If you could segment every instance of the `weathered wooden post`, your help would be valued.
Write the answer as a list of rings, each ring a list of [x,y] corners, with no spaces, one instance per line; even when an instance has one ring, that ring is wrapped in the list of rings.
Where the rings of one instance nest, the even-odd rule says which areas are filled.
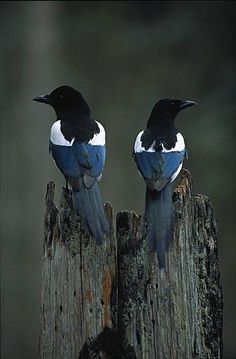
[[[111,306],[112,288],[116,271],[116,246],[114,235],[100,247],[92,240],[82,226],[76,212],[72,209],[71,194],[67,189],[63,189],[59,211],[55,208],[53,201],[54,193],[54,186],[52,182],[48,184],[46,199],[45,230],[42,271],[42,287],[41,320],[39,351],[39,358],[72,359],[77,358],[84,344],[91,337],[96,337],[105,327],[112,327],[112,310]],[[107,204],[106,211],[111,228],[112,226],[112,208]]]
[[[190,176],[187,171],[182,171],[182,179],[174,194],[174,202],[176,214],[176,220],[175,237],[169,251],[167,267],[165,272],[160,272],[157,265],[156,256],[147,254],[147,243],[142,218],[133,213],[127,212],[119,213],[117,222],[118,264],[118,288],[118,321],[124,342],[134,349],[136,358],[156,358],[167,359],[176,358],[183,359],[200,358],[222,358],[222,293],[219,283],[219,274],[217,250],[216,225],[211,204],[208,198],[200,195],[194,196]]]
[[[200,195],[194,196],[190,174],[183,169],[181,182],[175,191],[173,196],[176,215],[175,237],[170,247],[166,270],[160,273],[155,254],[148,255],[145,226],[142,217],[132,212],[122,212],[117,214],[116,235],[111,236],[101,247],[97,247],[81,225],[78,217],[71,206],[70,192],[63,189],[59,212],[53,204],[54,184],[49,184],[46,197],[45,234],[42,279],[42,299],[39,359],[79,359],[94,358],[161,359],[222,358],[222,314],[223,304],[222,293],[219,283],[219,274],[217,248],[216,223],[210,201],[207,197]],[[112,229],[112,208],[106,204],[106,212]]]

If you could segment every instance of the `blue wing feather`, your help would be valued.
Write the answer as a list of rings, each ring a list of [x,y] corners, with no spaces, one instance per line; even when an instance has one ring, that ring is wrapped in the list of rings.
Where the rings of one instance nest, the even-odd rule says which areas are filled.
[[[92,166],[91,161],[90,163],[89,153],[87,147],[88,146],[84,143],[81,143],[75,142],[71,148],[76,158],[76,159],[79,164],[80,165],[85,168],[91,168]]]
[[[103,170],[105,162],[105,157],[106,153],[105,146],[94,145],[77,143],[76,142],[71,146],[63,146],[55,145],[50,141],[50,150],[57,166],[66,177],[77,177],[86,174],[94,178],[99,177]]]
[[[86,147],[88,152],[89,160],[91,164],[91,168],[86,170],[86,174],[92,177],[99,177],[103,170],[105,164],[106,150],[105,146],[95,145],[87,144]]]
[[[175,151],[171,152],[149,152],[145,151],[136,153],[134,155],[137,166],[139,170],[145,179],[157,179],[161,180],[166,179],[171,179],[171,177],[175,172],[184,159],[185,154],[185,150],[179,152]]]
[[[82,172],[81,170],[81,166],[76,156],[76,152],[74,150],[73,146],[64,146],[54,145],[51,141],[50,143],[50,150],[57,166],[64,175],[64,176],[69,177],[76,177],[81,176]]]

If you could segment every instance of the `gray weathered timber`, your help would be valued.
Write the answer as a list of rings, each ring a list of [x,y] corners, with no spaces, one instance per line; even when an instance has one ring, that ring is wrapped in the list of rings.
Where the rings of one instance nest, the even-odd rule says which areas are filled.
[[[118,264],[118,322],[124,344],[134,348],[134,358],[154,358],[161,359],[222,358],[222,318],[223,302],[222,293],[219,283],[219,274],[217,248],[216,224],[211,203],[207,197],[200,195],[194,196],[190,174],[186,171],[182,171],[182,179],[173,196],[176,220],[175,236],[169,251],[165,271],[160,271],[154,253],[150,256],[147,252],[147,246],[146,235],[142,217],[130,212],[123,212],[118,214],[117,222]]]
[[[54,192],[54,185],[52,181],[48,186],[46,198],[45,231],[42,270],[42,287],[41,320],[39,351],[39,359],[77,359],[83,346],[90,337],[96,337],[106,327],[112,326],[111,294],[113,280],[116,271],[115,266],[116,247],[114,235],[101,246],[97,246],[94,240],[90,238],[87,232],[81,224],[76,212],[72,208],[71,193],[63,187],[59,212],[55,207],[53,202]],[[109,222],[112,229],[112,208],[106,204],[106,211]]]
[[[54,184],[49,183],[46,198],[45,230],[42,283],[41,326],[39,352],[39,359],[85,359],[89,358],[128,359],[193,359],[222,358],[222,322],[223,300],[219,280],[216,226],[212,205],[207,197],[202,195],[194,195],[190,174],[183,169],[181,181],[173,194],[176,222],[175,234],[167,257],[165,270],[159,270],[155,254],[149,254],[147,249],[146,230],[142,216],[138,216],[133,212],[121,212],[117,214],[116,236],[112,235],[99,248],[88,235],[71,205],[71,192],[63,188],[60,209],[56,209],[53,202]],[[106,210],[112,232],[112,208],[107,203]]]

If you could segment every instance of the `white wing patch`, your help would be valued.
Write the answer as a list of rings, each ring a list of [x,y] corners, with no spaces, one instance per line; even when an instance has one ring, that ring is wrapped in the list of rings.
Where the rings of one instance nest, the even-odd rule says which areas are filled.
[[[162,145],[162,152],[166,153],[171,152],[179,152],[184,150],[185,148],[185,144],[183,136],[182,137],[181,133],[177,133],[177,140],[175,146],[169,150],[165,148],[163,144]],[[141,138],[141,137],[144,131],[141,131],[138,135],[135,142],[134,147],[134,152],[137,153],[145,151],[148,152],[155,152],[154,146],[154,142],[147,151],[142,145]]]
[[[71,141],[67,141],[61,131],[61,121],[59,120],[52,125],[51,129],[50,138],[51,142],[55,145],[66,146],[72,146],[74,142],[74,137]],[[105,144],[105,131],[103,127],[100,123],[96,121],[99,127],[100,131],[97,135],[96,133],[93,138],[89,142],[89,144],[94,145],[99,145],[104,146]]]
[[[135,142],[134,147],[134,152],[137,153],[145,151],[148,152],[155,152],[154,146],[154,142],[152,145],[148,150],[144,150],[146,149],[142,146],[141,137],[144,131],[141,131],[138,135]]]
[[[71,141],[71,142],[66,140],[64,136],[61,131],[61,121],[59,120],[52,125],[51,129],[50,138],[51,142],[55,145],[66,146],[72,146],[74,142],[74,137]]]
[[[105,144],[105,131],[103,126],[97,121],[96,122],[99,127],[100,131],[99,133],[94,135],[93,137],[89,142],[89,144],[93,145],[97,145],[104,146]]]
[[[163,144],[162,145],[162,152],[168,153],[169,152],[175,152],[173,151],[179,152],[184,150],[185,148],[185,144],[183,136],[182,137],[181,133],[177,133],[177,143],[176,141],[175,147],[171,148],[170,150],[166,149],[165,148]]]

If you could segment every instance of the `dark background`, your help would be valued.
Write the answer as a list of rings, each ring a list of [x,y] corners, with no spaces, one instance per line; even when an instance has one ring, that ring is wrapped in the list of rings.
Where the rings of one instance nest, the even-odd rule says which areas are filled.
[[[235,121],[235,66],[233,54],[235,43],[236,6],[234,2],[209,1],[103,2],[1,2],[0,8],[1,18],[1,163],[2,178],[1,182],[2,246],[2,357],[9,359],[37,358],[39,324],[41,259],[43,230],[44,199],[47,182],[53,179],[56,183],[57,201],[60,195],[60,189],[64,182],[48,153],[48,139],[50,127],[55,119],[54,111],[46,106],[30,101],[34,96],[49,92],[59,85],[68,84],[82,92],[91,107],[94,118],[103,123],[107,132],[107,160],[101,187],[104,200],[112,203],[116,211],[126,209],[143,213],[145,183],[137,173],[131,154],[134,138],[145,125],[149,114],[155,102],[161,98],[193,99],[200,105],[180,113],[177,123],[186,140],[189,157],[184,166],[192,171],[196,192],[206,194],[212,199],[219,225],[219,251],[221,271],[221,281],[224,292],[224,344],[225,358],[236,358],[235,324],[236,320],[236,280],[235,261],[236,255],[235,226]]]

